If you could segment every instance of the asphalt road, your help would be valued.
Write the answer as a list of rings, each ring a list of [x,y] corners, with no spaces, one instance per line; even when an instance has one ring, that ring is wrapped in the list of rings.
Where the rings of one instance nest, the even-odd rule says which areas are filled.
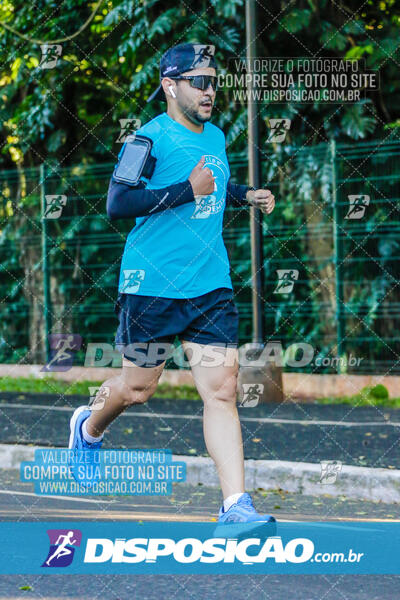
[[[399,575],[237,575],[224,576],[138,575],[132,576],[42,575],[0,576],[0,600],[40,599],[125,600],[272,600],[394,600],[400,597],[400,572]],[[240,410],[246,458],[261,458],[315,462],[328,459],[342,460],[346,464],[393,467],[398,468],[400,455],[399,440],[400,411],[384,409],[289,404],[279,407],[275,405]],[[219,490],[202,486],[175,485],[171,497],[49,498],[35,496],[31,484],[20,482],[18,472],[3,470],[0,474],[0,518],[4,521],[70,521],[180,520],[209,521],[215,519],[221,500]],[[106,436],[105,448],[169,448],[176,454],[207,455],[202,437],[201,403],[153,399],[145,406],[132,408],[112,424]],[[2,393],[0,397],[0,443],[28,443],[41,446],[66,446],[68,435],[68,422],[73,409],[83,402],[81,397]],[[278,520],[314,521],[379,520],[400,520],[399,506],[326,496],[322,498],[291,494],[277,490],[266,492],[261,490],[253,494],[257,510],[274,514]]]
[[[64,497],[45,497],[36,495],[33,491],[33,484],[21,482],[17,470],[0,470],[0,519],[4,521],[97,520],[170,520],[211,521],[216,518],[222,498],[218,488],[212,488],[201,485],[195,486],[180,483],[173,485],[173,494],[169,496],[130,496],[74,498]],[[399,504],[394,505],[356,500],[351,500],[343,496],[336,497],[325,494],[322,498],[288,493],[281,490],[268,491],[258,490],[252,494],[257,509],[261,512],[273,514],[280,520],[310,521],[315,520],[400,520]]]
[[[265,405],[252,408],[240,408],[245,458],[314,462],[325,460],[339,460],[348,465],[394,468],[400,468],[400,410],[374,407],[353,407],[346,405],[323,405],[292,403],[280,405]],[[114,421],[105,435],[104,448],[169,448],[176,454],[206,456],[202,427],[202,403],[197,401],[165,400],[153,398],[147,404],[130,408]],[[0,394],[0,443],[11,443],[66,447],[69,434],[69,420],[74,408],[88,401],[86,397],[43,394],[27,394],[4,392]]]
[[[400,595],[400,575],[387,575],[383,576],[367,575],[231,575],[198,576],[166,575],[159,576],[139,575],[132,576],[118,575],[87,576],[81,575],[45,575],[43,576],[0,576],[0,600],[23,600],[27,599],[46,600],[196,600],[381,600],[397,600]],[[34,589],[20,592],[19,588],[27,585]]]

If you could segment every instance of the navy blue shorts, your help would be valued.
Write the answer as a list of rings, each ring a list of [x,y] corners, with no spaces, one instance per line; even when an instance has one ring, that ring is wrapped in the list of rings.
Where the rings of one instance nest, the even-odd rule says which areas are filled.
[[[140,366],[153,367],[163,362],[163,346],[172,348],[176,335],[181,340],[218,346],[238,347],[238,310],[233,300],[233,291],[228,288],[219,288],[205,294],[191,299],[179,299],[119,293],[114,311],[119,318],[119,325],[115,340],[117,349],[128,359]],[[147,357],[143,363],[143,354]]]

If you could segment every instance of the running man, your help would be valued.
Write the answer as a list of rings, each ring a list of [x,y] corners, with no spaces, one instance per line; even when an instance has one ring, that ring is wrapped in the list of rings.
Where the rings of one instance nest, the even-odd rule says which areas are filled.
[[[203,423],[206,447],[216,466],[223,494],[223,504],[219,512],[219,523],[261,521],[275,521],[274,517],[257,513],[244,486],[244,461],[241,429],[236,402],[238,366],[238,310],[234,303],[227,254],[222,235],[224,210],[226,205],[259,207],[267,215],[274,209],[274,197],[268,189],[257,190],[231,182],[223,132],[210,122],[216,94],[216,67],[213,45],[181,44],[167,51],[160,61],[160,85],[148,100],[167,100],[167,110],[141,127],[136,133],[150,138],[153,142],[152,153],[156,160],[155,171],[148,182],[141,182],[135,187],[120,183],[111,178],[107,202],[107,213],[111,219],[136,218],[136,224],[128,236],[122,260],[116,309],[120,321],[115,342],[123,355],[122,374],[103,382],[109,393],[101,410],[90,410],[87,406],[78,407],[71,420],[70,449],[97,449],[101,447],[104,431],[115,418],[129,406],[146,402],[154,393],[166,361],[165,346],[171,347],[177,334],[189,359],[195,383],[204,404]],[[214,355],[221,352],[225,358],[218,366],[211,366],[197,357]]]
[[[72,545],[76,544],[76,540],[72,539],[74,534],[73,535],[73,531],[69,531],[68,534],[64,535],[61,534],[58,538],[56,542],[57,547],[55,551],[48,559],[45,564],[49,566],[51,561],[55,558],[60,558],[67,555],[71,554],[72,550],[66,546]]]

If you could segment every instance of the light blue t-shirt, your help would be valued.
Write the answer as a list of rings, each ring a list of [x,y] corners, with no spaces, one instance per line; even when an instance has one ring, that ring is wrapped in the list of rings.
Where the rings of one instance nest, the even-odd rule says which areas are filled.
[[[173,298],[192,298],[221,287],[232,288],[228,255],[222,238],[223,220],[227,185],[230,175],[230,171],[225,148],[225,134],[217,127],[206,121],[202,133],[195,133],[173,119],[166,113],[162,113],[136,131],[153,140],[152,154],[157,160],[155,170],[146,189],[159,189],[187,180],[191,172],[204,154],[205,166],[211,169],[215,178],[215,189],[213,195],[196,197],[196,201],[136,219],[136,224],[127,237],[120,270],[119,292],[149,296]]]

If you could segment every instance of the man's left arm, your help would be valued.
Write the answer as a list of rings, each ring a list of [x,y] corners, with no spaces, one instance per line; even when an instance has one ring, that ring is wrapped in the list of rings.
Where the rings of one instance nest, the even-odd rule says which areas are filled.
[[[246,185],[236,184],[229,180],[227,186],[227,191],[226,204],[235,207],[254,206],[266,214],[270,214],[274,208],[275,204],[275,200],[271,191],[266,189],[259,189],[257,190]]]

